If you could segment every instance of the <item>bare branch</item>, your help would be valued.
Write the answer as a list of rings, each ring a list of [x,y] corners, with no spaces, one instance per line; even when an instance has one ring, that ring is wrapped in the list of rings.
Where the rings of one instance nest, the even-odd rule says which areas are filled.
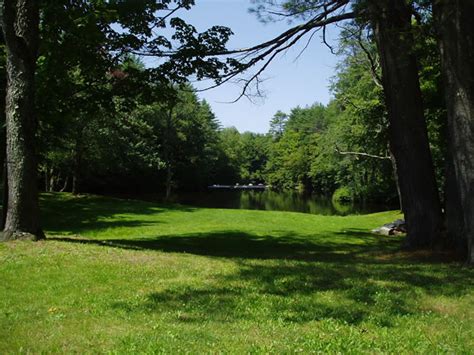
[[[341,151],[336,144],[335,149],[335,150],[338,154],[343,155],[347,155],[362,156],[376,159],[385,160],[391,160],[391,157],[389,156],[383,156],[375,155],[367,153],[361,152]]]
[[[323,38],[323,43],[327,46],[332,54],[336,54],[336,52],[335,52],[333,47],[327,42],[326,35],[326,25],[325,25],[322,27],[323,31],[323,35],[322,40]]]
[[[314,36],[317,32],[320,29],[315,29],[311,35],[310,36],[306,44],[300,52],[296,57],[294,61],[295,62],[297,61],[306,50],[311,42]]]
[[[369,64],[369,68],[374,82],[378,87],[383,88],[382,81],[379,71],[380,66],[376,56],[374,56],[366,46],[362,38],[363,27],[360,27],[358,32],[354,31],[349,28],[344,28],[352,37],[356,39],[359,47],[364,53],[367,59]],[[369,39],[367,38],[364,40],[369,41]]]
[[[326,39],[326,26],[332,24],[342,21],[355,18],[356,12],[346,11],[346,7],[350,2],[350,0],[329,0],[314,6],[313,12],[314,16],[304,23],[298,25],[293,27],[273,38],[257,45],[247,48],[228,50],[221,50],[213,52],[196,54],[196,59],[202,58],[223,57],[232,58],[238,65],[226,69],[227,71],[221,74],[215,84],[199,91],[206,91],[227,83],[254,66],[258,66],[255,73],[248,78],[239,80],[243,85],[242,92],[234,102],[243,97],[248,97],[246,92],[252,83],[256,83],[257,94],[260,93],[259,87],[260,79],[260,75],[265,71],[278,55],[287,50],[294,45],[307,34],[313,31],[308,41],[301,52],[297,57],[298,59],[308,46],[315,33],[322,28],[323,32],[323,41],[330,49],[334,53],[333,49],[328,43]],[[164,51],[151,49],[147,52],[146,50],[132,53],[142,56],[167,57],[179,59],[180,53],[180,48]],[[290,12],[294,16],[301,14]]]
[[[357,36],[358,43],[361,49],[362,49],[366,56],[369,62],[370,66],[371,72],[374,82],[378,87],[383,88],[382,82],[382,78],[380,76],[378,71],[379,67],[378,61],[374,58],[370,52],[365,46],[361,38],[361,34],[360,32],[358,38]]]

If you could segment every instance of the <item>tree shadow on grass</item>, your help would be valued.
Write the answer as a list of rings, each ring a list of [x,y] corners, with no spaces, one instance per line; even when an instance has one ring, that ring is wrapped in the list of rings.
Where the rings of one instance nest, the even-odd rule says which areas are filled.
[[[141,220],[137,218],[132,220],[123,218],[121,215],[150,215],[157,214],[168,211],[177,210],[184,212],[192,212],[196,209],[190,207],[174,204],[163,205],[133,200],[120,200],[112,198],[106,198],[101,196],[87,195],[74,196],[69,194],[53,193],[44,193],[40,198],[42,222],[44,229],[54,234],[65,233],[79,234],[90,231],[97,231],[117,227],[128,227],[149,226],[161,223],[160,221]]]
[[[224,231],[173,236],[163,236],[139,240],[93,240],[70,238],[52,238],[57,241],[90,244],[127,249],[183,253],[229,259],[238,265],[237,272],[213,275],[213,282],[205,282],[201,285],[174,284],[166,289],[150,293],[139,302],[123,300],[112,302],[110,307],[121,312],[171,314],[176,320],[186,322],[253,320],[262,321],[306,322],[325,319],[332,319],[356,325],[366,321],[374,323],[378,326],[391,327],[398,316],[419,316],[423,311],[416,302],[420,294],[436,296],[460,297],[471,292],[473,271],[455,264],[436,264],[415,260],[400,259],[396,253],[400,240],[387,237],[372,236],[366,232],[345,230],[343,238],[347,241],[342,243],[340,234],[332,232],[311,237],[286,234],[260,236],[239,231]]]
[[[365,233],[365,243],[355,243],[350,240],[355,238],[349,234],[345,234],[344,238],[348,238],[348,242],[341,242],[339,236],[337,241],[331,241],[335,236],[330,234],[313,237],[313,242],[307,238],[293,234],[263,235],[257,235],[239,231],[222,231],[176,235],[167,235],[137,239],[112,239],[100,240],[81,238],[47,238],[52,240],[76,243],[91,244],[134,250],[153,250],[165,252],[185,253],[206,256],[232,258],[255,259],[280,259],[306,261],[327,261],[351,263],[361,258],[365,259],[369,257],[368,253],[380,250],[383,243],[385,250],[391,249],[395,250],[399,246],[399,241],[395,239],[374,237]]]
[[[465,269],[453,268],[447,272],[440,270],[426,270],[422,265],[378,264],[357,263],[345,264],[340,261],[281,263],[264,264],[242,259],[238,272],[218,278],[211,286],[171,287],[162,291],[149,293],[143,301],[132,305],[126,302],[113,303],[112,307],[130,312],[152,313],[173,312],[178,320],[188,322],[249,320],[258,322],[277,321],[300,323],[331,319],[347,324],[358,325],[366,321],[380,327],[394,327],[398,317],[419,317],[425,312],[434,310],[421,308],[417,301],[421,294],[449,297],[460,297],[472,291],[472,287],[469,283],[469,272]]]

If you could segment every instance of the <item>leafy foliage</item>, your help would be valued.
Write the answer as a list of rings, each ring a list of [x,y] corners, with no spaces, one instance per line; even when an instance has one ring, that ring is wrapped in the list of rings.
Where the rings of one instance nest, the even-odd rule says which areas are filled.
[[[41,23],[42,42],[38,64],[38,95],[41,165],[47,190],[66,188],[76,192],[80,190],[125,189],[129,186],[150,186],[149,182],[161,178],[161,171],[171,160],[178,180],[186,179],[176,185],[203,187],[211,174],[216,149],[210,147],[216,144],[218,126],[209,106],[199,102],[191,87],[185,85],[189,76],[211,76],[221,69],[223,64],[208,56],[211,52],[222,51],[232,32],[227,27],[215,26],[202,33],[175,15],[180,9],[189,10],[195,1],[174,0],[156,1],[46,1],[42,2]],[[152,55],[162,58],[156,66],[145,65],[139,57]],[[166,117],[170,107],[174,108],[172,128],[166,126]],[[183,167],[195,169],[199,176],[193,182]],[[166,149],[172,150],[175,157],[163,157]],[[169,38],[159,33],[167,29],[173,32]]]
[[[396,191],[389,159],[375,159],[368,156],[388,157],[386,113],[378,77],[377,57],[370,30],[359,23],[347,24],[341,35],[339,53],[341,61],[332,84],[333,100],[326,106],[320,104],[294,108],[289,114],[278,111],[272,119],[268,134],[240,133],[234,128],[221,129],[208,104],[200,101],[186,81],[189,77],[223,79],[226,73],[240,70],[239,63],[230,58],[226,62],[219,59],[233,31],[221,26],[213,26],[203,33],[174,14],[192,7],[194,1],[46,1],[42,2],[41,25],[42,42],[38,64],[38,99],[40,130],[40,165],[46,190],[113,191],[133,192],[139,190],[158,191],[164,188],[168,169],[174,189],[199,190],[210,184],[260,183],[269,184],[276,189],[297,189],[330,195],[338,188],[348,189],[354,198],[396,201]],[[426,114],[439,180],[443,181],[445,146],[444,122],[445,118],[440,79],[439,60],[429,11],[422,3],[418,11],[421,15],[416,24],[419,33],[415,50],[423,65],[420,74]],[[302,20],[323,10],[325,1],[255,1],[256,12]],[[156,66],[149,65],[148,56],[158,57]],[[268,10],[273,6],[282,10],[272,14]],[[366,156],[340,152],[365,153]]]

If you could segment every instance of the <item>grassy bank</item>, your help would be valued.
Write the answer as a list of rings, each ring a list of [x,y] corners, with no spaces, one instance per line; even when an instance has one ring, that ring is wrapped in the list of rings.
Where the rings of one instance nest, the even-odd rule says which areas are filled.
[[[397,218],[394,212],[360,216],[333,217],[281,212],[203,209],[176,205],[164,206],[135,201],[125,201],[94,197],[73,198],[65,193],[42,197],[43,219],[48,240],[39,243],[15,242],[0,245],[0,353],[21,352],[192,352],[369,352],[471,353],[474,348],[474,308],[473,271],[452,262],[440,262],[399,252],[400,238],[371,236],[368,230]]]

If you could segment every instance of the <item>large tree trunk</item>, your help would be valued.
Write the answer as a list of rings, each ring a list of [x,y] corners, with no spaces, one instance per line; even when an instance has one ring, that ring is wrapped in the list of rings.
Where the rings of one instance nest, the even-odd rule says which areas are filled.
[[[459,187],[454,169],[454,165],[451,152],[448,152],[446,168],[445,200],[445,217],[446,229],[448,240],[451,245],[460,255],[467,255],[467,247],[468,245],[466,235],[464,228],[465,223],[463,214],[462,213],[463,209],[461,201]]]
[[[457,199],[461,209],[448,211],[448,227],[461,243],[463,239],[468,253],[468,263],[474,263],[474,129],[474,22],[472,18],[474,11],[474,2],[470,0],[434,0],[434,7],[439,33],[439,46],[441,54],[443,72],[446,86],[445,90],[448,118],[450,159],[454,175],[455,186],[452,190],[458,193]],[[456,218],[462,216],[464,227],[463,231],[464,239],[456,229]],[[446,206],[456,209],[456,204]]]
[[[372,0],[370,4],[371,16],[382,67],[383,83],[386,105],[388,110],[390,147],[395,157],[402,199],[403,209],[408,229],[407,246],[411,248],[433,247],[439,236],[441,224],[441,209],[431,154],[429,147],[426,123],[424,119],[416,59],[413,53],[413,40],[411,30],[411,13],[410,9],[404,0]]]
[[[8,198],[8,182],[7,165],[6,161],[4,161],[3,166],[3,182],[2,203],[2,211],[1,230],[3,231],[5,227],[7,214]],[[0,240],[2,239],[0,236]]]
[[[40,228],[37,183],[37,167],[35,149],[35,134],[37,125],[34,106],[34,96],[35,92],[34,81],[38,41],[38,2],[29,0],[3,0],[1,10],[1,23],[5,41],[7,54],[7,74],[6,119],[8,202],[7,213],[2,239],[6,240],[23,238],[34,239],[39,239],[44,236]]]

